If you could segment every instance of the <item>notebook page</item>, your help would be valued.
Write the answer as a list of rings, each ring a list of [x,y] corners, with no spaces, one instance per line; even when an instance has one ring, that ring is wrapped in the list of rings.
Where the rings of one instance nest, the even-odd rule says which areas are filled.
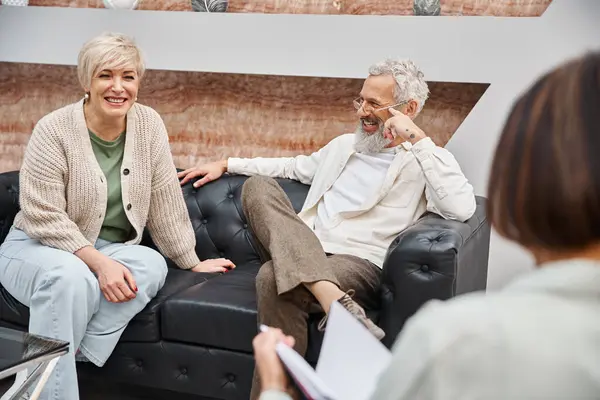
[[[342,306],[335,301],[331,307],[324,338],[316,370],[317,374],[336,394],[338,398],[346,400],[367,400],[373,392],[379,376],[391,361],[391,352],[380,342],[358,321]]]

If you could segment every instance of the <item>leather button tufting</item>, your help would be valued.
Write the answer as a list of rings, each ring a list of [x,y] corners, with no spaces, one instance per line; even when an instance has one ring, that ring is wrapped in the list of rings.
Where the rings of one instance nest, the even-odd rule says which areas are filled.
[[[234,382],[236,379],[235,375],[233,374],[227,374],[227,376],[226,376],[228,381],[230,382]]]
[[[246,229],[248,228],[248,224],[243,224],[243,228]]]
[[[136,363],[137,366],[140,367],[144,364],[143,363],[142,360],[137,360]]]
[[[227,195],[228,198],[231,199],[235,196],[234,195],[230,193],[230,194]]]
[[[424,272],[428,272],[429,270],[429,269],[428,265],[424,265],[421,267],[421,271]]]
[[[202,224],[206,225],[207,224],[207,220],[206,219],[202,219],[201,223],[202,221]]]
[[[183,367],[184,368],[181,368],[180,372],[185,375],[186,375],[188,371],[187,368]]]

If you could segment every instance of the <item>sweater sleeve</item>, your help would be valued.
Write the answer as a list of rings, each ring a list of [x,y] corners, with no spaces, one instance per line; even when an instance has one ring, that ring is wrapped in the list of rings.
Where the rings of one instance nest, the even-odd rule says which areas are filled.
[[[255,175],[260,175],[275,178],[286,178],[296,180],[305,184],[311,184],[319,164],[321,150],[308,155],[301,155],[294,157],[266,158],[259,157],[255,158],[228,158],[228,172],[231,173],[250,176]]]
[[[91,244],[80,231],[78,227],[69,217],[66,211],[66,205],[64,175],[69,171],[62,146],[59,140],[43,119],[35,126],[27,146],[20,172],[20,192],[19,197],[21,212],[21,217],[14,223],[32,238],[39,240],[42,244],[72,253]]]
[[[266,176],[274,178],[286,178],[298,181],[308,185],[312,184],[314,178],[324,159],[327,158],[327,154],[334,149],[339,148],[340,144],[354,136],[342,135],[333,139],[323,147],[316,151],[308,155],[300,155],[293,157],[286,157],[266,158],[262,157],[250,158],[228,158],[228,167],[227,172],[235,174],[245,175],[249,176],[256,175]]]
[[[153,240],[163,255],[171,259],[182,269],[191,269],[200,262],[195,250],[196,241],[192,226],[177,175],[176,168],[172,158],[166,129],[160,117],[156,114],[156,122],[157,136],[152,151],[153,162],[152,185],[149,214],[147,225]]]
[[[476,202],[473,188],[464,175],[458,163],[452,154],[444,148],[435,145],[431,138],[424,138],[411,148],[424,173],[426,184],[425,194],[427,201],[427,210],[437,214],[446,219],[456,220],[464,222],[472,216],[476,209]]]

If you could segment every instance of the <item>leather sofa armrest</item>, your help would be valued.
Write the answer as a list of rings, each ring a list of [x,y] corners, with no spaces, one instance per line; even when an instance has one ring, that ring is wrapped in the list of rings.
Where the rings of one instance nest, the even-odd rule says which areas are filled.
[[[446,220],[437,215],[429,213],[400,234],[391,244],[385,257],[382,274],[381,297],[382,308],[378,323],[386,333],[383,343],[390,347],[407,319],[415,313],[423,304],[432,299],[446,300],[459,294],[486,289],[490,234],[490,227],[485,214],[485,198],[477,197],[477,209],[472,218],[465,222]]]

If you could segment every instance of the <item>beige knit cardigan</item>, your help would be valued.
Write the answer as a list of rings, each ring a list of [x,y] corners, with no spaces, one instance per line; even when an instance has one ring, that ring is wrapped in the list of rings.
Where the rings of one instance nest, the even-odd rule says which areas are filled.
[[[36,125],[27,146],[20,174],[20,211],[15,218],[14,225],[43,244],[72,253],[94,243],[97,239],[105,216],[107,200],[107,184],[106,179],[94,155],[84,115],[83,100],[57,110],[43,117]],[[135,231],[135,236],[125,244],[139,244],[146,225],[159,250],[183,269],[193,268],[199,261],[194,249],[196,242],[170,150],[167,132],[161,117],[151,107],[135,104],[128,112],[124,155],[121,170],[122,198],[126,214]]]

